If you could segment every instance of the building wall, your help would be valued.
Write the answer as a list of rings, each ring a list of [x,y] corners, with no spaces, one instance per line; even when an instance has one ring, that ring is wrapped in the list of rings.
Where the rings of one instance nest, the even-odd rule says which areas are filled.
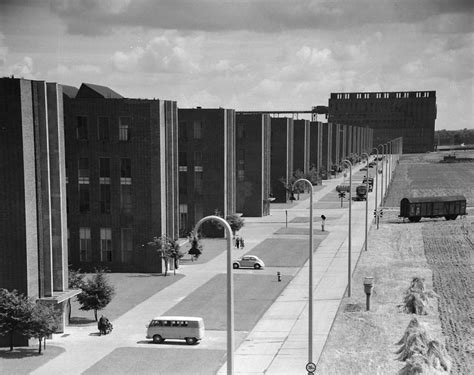
[[[434,134],[436,115],[436,91],[411,91],[407,92],[331,93],[329,101],[329,121],[363,127],[367,126],[374,130],[373,137],[373,144],[378,145],[399,137],[403,137],[404,147],[404,152],[409,153],[427,152],[434,150]]]
[[[294,120],[294,158],[293,169],[294,171],[299,170],[305,173],[309,173],[310,163],[310,120]]]
[[[270,116],[266,114],[237,114],[236,119],[236,161],[237,191],[236,198],[237,212],[241,213],[245,216],[258,217],[269,215],[270,179],[270,141],[271,135],[270,120]]]
[[[322,123],[322,170],[327,172],[326,176],[328,176],[331,169],[332,163],[332,125],[328,123]]]
[[[318,171],[321,169],[322,163],[322,122],[312,121],[310,124],[310,167],[315,166]]]
[[[179,117],[179,173],[179,200],[182,212],[185,204],[187,213],[182,215],[180,222],[180,233],[184,235],[189,233],[200,219],[206,216],[217,214],[224,216],[236,212],[235,195],[236,186],[235,131],[235,111],[231,109],[204,109],[200,108],[186,109],[178,109]],[[217,235],[208,225],[204,225],[203,229],[208,234]]]
[[[294,128],[293,119],[289,118],[271,118],[271,170],[270,174],[271,184],[271,193],[275,199],[274,203],[285,203],[287,200],[287,193],[284,184],[279,180],[282,179],[287,183],[288,183],[293,174],[293,146]]]
[[[113,271],[162,272],[162,263],[156,253],[142,246],[157,236],[178,237],[177,174],[177,110],[175,102],[159,100],[125,99],[114,99],[78,97],[74,99],[65,98],[65,125],[68,186],[68,201],[69,241],[72,265],[88,270],[98,265],[105,266]],[[90,252],[81,258],[81,228],[90,229]],[[82,183],[86,180],[79,177],[79,160],[88,159],[89,183]],[[90,208],[80,211],[80,189],[89,189]],[[79,118],[87,118],[87,139],[78,139]],[[101,121],[108,121],[108,136],[99,133]],[[120,139],[120,135],[127,133],[120,124],[129,124],[129,139]],[[101,171],[101,159],[109,160],[109,171],[104,164]],[[101,252],[107,247],[111,247],[111,252]],[[111,240],[107,242],[109,228],[111,233]],[[111,199],[105,199],[109,193]]]

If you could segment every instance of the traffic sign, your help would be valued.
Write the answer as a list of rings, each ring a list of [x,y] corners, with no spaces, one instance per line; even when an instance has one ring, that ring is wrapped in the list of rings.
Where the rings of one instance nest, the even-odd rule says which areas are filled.
[[[316,369],[316,365],[312,362],[308,362],[306,366],[306,370],[310,373],[314,373],[314,372]]]

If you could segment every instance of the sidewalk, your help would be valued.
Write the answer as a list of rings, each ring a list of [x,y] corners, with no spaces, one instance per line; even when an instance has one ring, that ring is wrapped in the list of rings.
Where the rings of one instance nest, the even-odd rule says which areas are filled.
[[[308,362],[308,294],[309,260],[279,297],[267,311],[234,354],[234,374],[306,374],[305,366]],[[330,233],[317,248],[313,256],[313,347],[312,362],[317,364],[342,299],[347,291],[348,273],[348,210],[347,206],[341,209],[324,209],[324,214],[329,218],[332,212],[342,213],[342,217],[334,221],[327,220],[326,228]],[[352,204],[351,274],[353,272],[365,240],[365,201]],[[313,204],[340,184],[342,178],[325,181],[325,188],[313,194]],[[309,199],[295,205],[294,210],[309,209]],[[370,194],[368,211],[371,215],[374,208],[374,193]],[[227,369],[226,363],[217,373],[226,375]],[[313,208],[314,219],[318,220],[320,212]],[[308,227],[310,223],[303,223],[301,227]],[[372,214],[369,218],[369,227],[372,220]],[[292,218],[296,215],[290,210]]]

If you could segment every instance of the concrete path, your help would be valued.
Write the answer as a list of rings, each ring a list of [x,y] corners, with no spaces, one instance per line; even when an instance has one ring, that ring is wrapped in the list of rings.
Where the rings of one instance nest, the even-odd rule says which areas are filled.
[[[148,342],[144,339],[146,319],[163,314],[216,275],[225,272],[226,251],[212,260],[198,267],[182,264],[179,271],[186,276],[148,299],[114,321],[114,333],[91,341],[91,326],[79,327],[67,327],[66,335],[56,335],[47,343],[65,348],[65,352],[37,369],[31,374],[80,374],[117,348],[122,347],[147,347]],[[235,332],[235,342],[241,344],[234,353],[235,374],[281,374],[304,373],[308,357],[308,261],[280,296],[264,315],[246,338],[243,333]],[[317,363],[336,313],[347,286],[347,219],[347,202],[344,209],[323,210],[328,219],[325,226],[330,233],[317,249],[314,255],[314,327],[313,362]],[[290,209],[271,209],[271,215],[261,218],[246,218],[246,226],[239,232],[245,238],[245,249],[233,250],[233,256],[239,256],[247,252],[267,238],[274,237],[274,232],[285,225],[287,214],[290,222],[293,218],[309,215],[309,199],[295,203]],[[365,202],[354,202],[352,208],[353,225],[352,236],[352,268],[354,268],[364,240]],[[198,346],[202,349],[223,349],[226,344],[226,331],[206,331],[206,339]],[[314,203],[333,190],[343,179],[324,181],[324,187],[313,194]],[[338,219],[332,220],[330,211],[338,212]],[[290,225],[308,228],[309,223],[295,224]],[[323,213],[314,209],[315,220]],[[368,211],[373,212],[373,196]],[[226,364],[218,373],[226,373]],[[315,228],[320,224],[315,221]]]

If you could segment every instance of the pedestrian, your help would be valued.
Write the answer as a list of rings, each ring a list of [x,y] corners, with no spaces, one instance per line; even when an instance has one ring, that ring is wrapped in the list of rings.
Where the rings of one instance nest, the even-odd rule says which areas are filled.
[[[240,239],[240,245],[243,250],[244,247],[244,240],[242,236]]]
[[[326,219],[325,215],[321,215],[321,228],[324,233],[325,230],[325,223]]]
[[[240,238],[238,235],[236,238],[236,248],[239,249],[240,247]]]

